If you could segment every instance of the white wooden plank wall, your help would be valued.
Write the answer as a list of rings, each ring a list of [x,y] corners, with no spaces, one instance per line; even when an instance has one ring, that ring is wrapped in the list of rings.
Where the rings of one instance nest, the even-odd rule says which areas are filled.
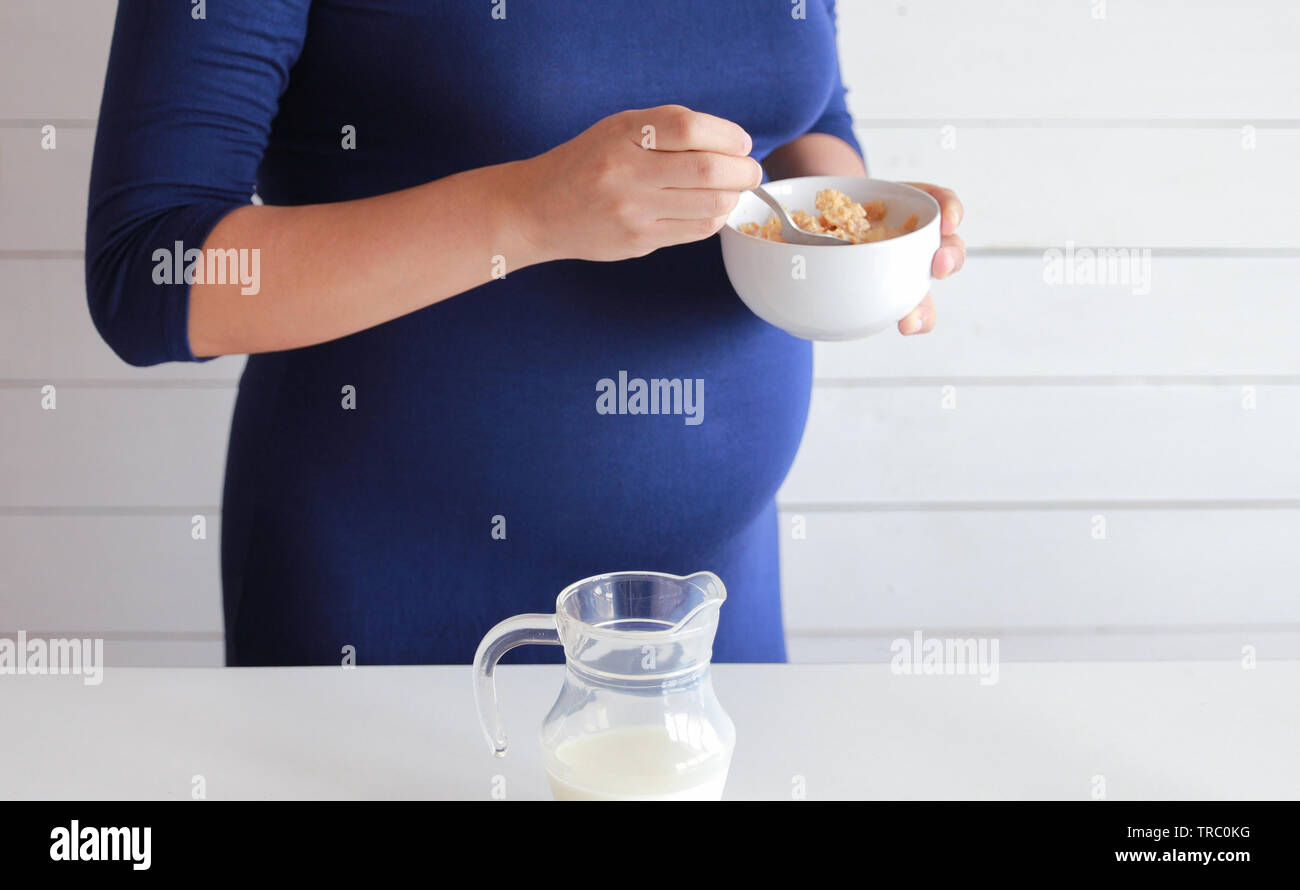
[[[952,185],[967,203],[968,268],[935,287],[941,325],[934,335],[819,346],[812,416],[800,456],[781,494],[787,631],[795,660],[886,659],[890,640],[922,629],[927,635],[998,636],[1003,658],[1235,658],[1250,644],[1264,657],[1300,653],[1300,285],[1300,11],[1282,0],[1241,3],[1064,0],[986,3],[840,0],[841,55],[852,107],[874,176]],[[114,663],[220,664],[222,650],[216,529],[226,433],[241,359],[132,370],[100,342],[85,312],[81,253],[90,153],[114,6],[104,0],[6,0],[0,17],[0,357],[0,630],[102,635]],[[1149,288],[1108,283],[1065,285],[1044,280],[1044,252],[1067,246],[1151,251]],[[215,532],[202,542],[189,535],[191,516],[205,514]],[[41,411],[40,388],[58,386],[58,410]],[[58,127],[58,149],[41,150],[40,127]]]

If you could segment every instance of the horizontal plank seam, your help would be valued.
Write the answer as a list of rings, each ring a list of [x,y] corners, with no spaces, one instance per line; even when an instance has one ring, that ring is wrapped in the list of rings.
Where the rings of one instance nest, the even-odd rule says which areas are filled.
[[[1265,385],[1272,386],[1300,386],[1300,374],[1142,375],[1028,375],[970,376],[957,374],[941,376],[820,377],[813,380],[814,387],[828,389],[875,389],[955,386],[972,387],[1152,387]],[[96,379],[80,378],[64,379],[52,376],[40,378],[0,378],[0,389],[39,389],[47,385],[68,389],[129,389],[144,390],[167,389],[237,389],[239,378],[181,378],[159,379],[105,378]]]
[[[220,631],[150,631],[128,630],[115,631],[97,630],[37,630],[21,629],[29,639],[40,638],[98,638],[106,641],[159,642],[195,642],[224,641],[224,633]],[[16,638],[18,630],[0,631],[0,638]]]
[[[830,513],[963,512],[1066,512],[1093,510],[1172,512],[1270,510],[1300,510],[1300,498],[1217,498],[1213,499],[1124,499],[1056,500],[858,501],[841,502],[824,501],[778,501],[778,510],[785,514]],[[219,506],[150,505],[132,506],[95,505],[0,505],[0,517],[141,517],[215,515],[222,513]]]
[[[0,260],[84,260],[85,252],[80,249],[5,249],[0,251]]]
[[[1300,374],[1189,374],[1185,375],[1018,375],[978,376],[972,375],[922,376],[828,377],[814,378],[814,386],[826,388],[864,388],[925,387],[951,385],[983,387],[1046,386],[1123,386],[1148,387],[1189,386],[1233,386],[1249,384],[1292,386],[1300,384]]]
[[[899,129],[925,129],[949,126],[977,129],[1181,129],[1237,129],[1249,125],[1258,129],[1281,130],[1300,129],[1300,118],[1227,118],[1221,117],[1189,118],[1115,118],[1045,117],[855,117],[854,128]]]
[[[0,379],[0,389],[39,389],[46,385],[53,385],[58,388],[71,389],[235,389],[240,385],[237,378],[195,378],[149,379],[114,378],[90,379],[63,379],[53,376],[46,378],[22,378]]]
[[[1184,635],[1262,633],[1300,633],[1300,622],[1254,623],[1187,625],[1103,625],[1008,627],[986,626],[929,626],[918,623],[899,627],[881,627],[787,628],[786,636],[820,638],[843,637],[847,636],[889,638],[908,637],[920,629],[928,636],[967,637],[972,636],[1005,638],[1020,637],[1067,636]],[[224,640],[224,633],[219,631],[161,631],[80,629],[76,630],[22,630],[28,638],[97,638],[117,642],[219,642]],[[19,630],[0,631],[0,638],[16,638]]]
[[[1194,258],[1217,259],[1243,258],[1250,259],[1300,259],[1300,246],[1240,247],[1212,246],[1191,247],[1169,246],[1117,245],[1086,242],[1078,242],[1075,247],[1099,250],[1132,250],[1135,246],[1150,250],[1153,258]],[[1041,245],[1012,244],[1006,245],[971,246],[966,249],[968,258],[1029,258],[1042,259],[1045,251],[1063,247],[1062,243],[1054,242]],[[0,249],[0,260],[20,261],[41,260],[84,260],[84,249]]]
[[[1119,511],[1190,511],[1247,510],[1300,510],[1300,498],[1215,498],[1211,499],[1094,499],[1060,500],[848,501],[840,502],[820,501],[778,502],[778,510],[783,513],[978,512],[1044,512],[1104,510]]]
[[[18,118],[0,118],[0,129],[40,129],[47,125],[52,125],[57,128],[78,129],[97,129],[97,118]]]
[[[1260,129],[1281,130],[1300,129],[1300,118],[1273,117],[1245,118],[1206,117],[1202,118],[1126,118],[1048,117],[880,117],[858,116],[853,121],[854,127],[888,129],[914,129],[953,126],[981,129],[1235,129],[1248,125]],[[40,129],[47,125],[64,128],[92,130],[97,128],[97,118],[37,117],[0,118],[0,129]]]
[[[1300,258],[1300,247],[1283,247],[1279,246],[1253,247],[1206,246],[1198,247],[1160,246],[1101,244],[1086,242],[1075,242],[1076,248],[1086,248],[1099,251],[1112,250],[1132,250],[1136,248],[1150,249],[1153,258],[1258,259],[1291,259]],[[992,245],[967,247],[967,256],[974,258],[1024,258],[1043,259],[1044,252],[1051,249],[1060,250],[1064,244],[1058,242],[1041,245]]]
[[[1263,623],[1255,622],[1234,624],[1102,625],[1005,627],[997,626],[931,626],[916,624],[899,627],[812,627],[792,629],[787,620],[786,635],[822,638],[842,636],[877,637],[886,638],[909,637],[919,629],[927,636],[965,637],[969,636],[998,637],[1088,636],[1210,634],[1273,633],[1300,633],[1300,622]]]
[[[60,505],[0,505],[0,517],[62,518],[67,517],[132,517],[137,518],[175,516],[218,515],[222,512],[220,506],[174,506],[160,505],[156,506]]]

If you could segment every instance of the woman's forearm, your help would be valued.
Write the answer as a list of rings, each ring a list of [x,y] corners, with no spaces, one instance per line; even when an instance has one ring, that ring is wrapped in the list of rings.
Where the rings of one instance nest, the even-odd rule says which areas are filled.
[[[548,259],[530,240],[519,217],[526,181],[518,163],[474,169],[402,191],[354,201],[292,207],[244,206],[223,217],[204,242],[204,256],[211,250],[260,250],[256,293],[238,283],[196,283],[191,286],[188,326],[191,351],[198,357],[283,350],[316,344],[369,328],[486,283],[496,277]]]
[[[822,133],[808,133],[772,151],[762,163],[770,179],[777,180],[802,176],[822,175],[865,176],[867,172],[862,158],[852,146],[838,137]]]
[[[198,357],[283,350],[321,343],[380,324],[533,264],[561,258],[613,261],[643,256],[659,248],[709,238],[721,229],[742,192],[760,182],[760,166],[749,157],[753,139],[735,123],[675,104],[619,112],[600,120],[574,138],[532,159],[471,170],[407,190],[361,200],[299,207],[245,206],[229,213],[211,230],[203,251],[260,249],[260,287],[195,282],[189,289],[188,334],[192,353]]]

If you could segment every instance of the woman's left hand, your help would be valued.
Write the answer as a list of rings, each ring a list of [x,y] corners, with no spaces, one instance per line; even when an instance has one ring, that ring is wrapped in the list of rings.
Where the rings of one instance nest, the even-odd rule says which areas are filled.
[[[953,190],[926,183],[912,182],[907,184],[922,189],[934,197],[939,204],[941,213],[941,246],[933,258],[931,275],[936,279],[944,279],[960,270],[964,264],[966,253],[964,241],[955,233],[964,216],[964,208]],[[898,330],[905,335],[926,333],[932,330],[936,321],[936,310],[928,293],[920,305],[898,322]]]

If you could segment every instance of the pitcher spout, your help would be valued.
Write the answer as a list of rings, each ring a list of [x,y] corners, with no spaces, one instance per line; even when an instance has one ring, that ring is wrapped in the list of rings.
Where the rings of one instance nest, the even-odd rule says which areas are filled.
[[[725,587],[719,577],[711,572],[701,571],[681,579],[697,591],[700,599],[674,626],[672,630],[674,634],[684,633],[704,626],[715,625],[720,608],[726,597]]]

